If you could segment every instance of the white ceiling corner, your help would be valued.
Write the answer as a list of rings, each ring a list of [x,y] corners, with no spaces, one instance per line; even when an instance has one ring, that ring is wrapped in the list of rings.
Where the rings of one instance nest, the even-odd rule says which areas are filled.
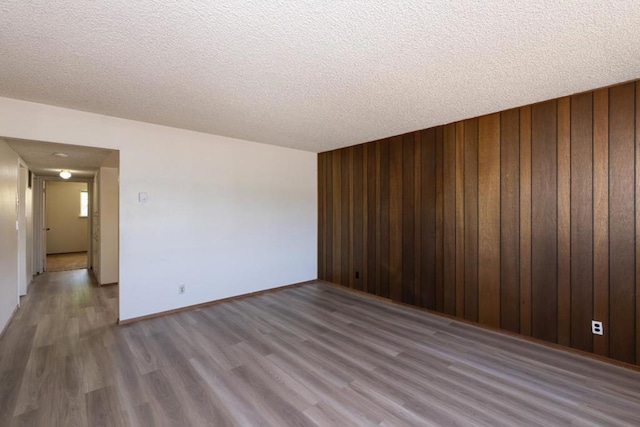
[[[149,0],[145,1],[5,0],[0,5],[0,96],[50,104],[85,111],[318,152],[337,148],[625,81],[640,77],[640,9],[637,0],[596,1],[590,0],[486,0],[330,1],[243,1]]]

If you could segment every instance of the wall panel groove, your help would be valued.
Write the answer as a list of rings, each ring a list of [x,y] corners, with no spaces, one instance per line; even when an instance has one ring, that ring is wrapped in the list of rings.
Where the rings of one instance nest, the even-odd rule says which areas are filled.
[[[318,276],[339,284],[492,326],[636,364],[640,353],[640,250],[640,180],[640,86],[635,82],[535,104],[318,155]],[[604,336],[593,336],[590,330],[591,319],[604,321]]]

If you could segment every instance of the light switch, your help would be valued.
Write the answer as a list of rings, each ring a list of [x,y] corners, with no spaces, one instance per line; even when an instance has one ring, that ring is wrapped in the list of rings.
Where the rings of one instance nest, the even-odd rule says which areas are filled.
[[[139,195],[139,203],[147,203],[148,199],[148,196],[146,192],[140,192]]]

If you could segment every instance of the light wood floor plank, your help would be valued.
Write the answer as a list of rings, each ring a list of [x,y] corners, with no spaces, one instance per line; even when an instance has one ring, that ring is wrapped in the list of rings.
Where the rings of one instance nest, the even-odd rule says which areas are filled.
[[[0,425],[5,426],[285,426],[530,426],[581,425],[640,426],[640,373],[527,341],[321,283],[314,283],[117,327],[117,286],[99,287],[93,285],[85,269],[38,276],[0,342]]]

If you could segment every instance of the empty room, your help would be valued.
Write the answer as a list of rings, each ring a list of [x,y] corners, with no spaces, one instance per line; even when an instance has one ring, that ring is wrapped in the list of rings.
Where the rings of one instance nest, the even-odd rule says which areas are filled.
[[[0,426],[640,426],[640,8],[635,0],[478,1],[258,2],[9,0],[0,4]]]

